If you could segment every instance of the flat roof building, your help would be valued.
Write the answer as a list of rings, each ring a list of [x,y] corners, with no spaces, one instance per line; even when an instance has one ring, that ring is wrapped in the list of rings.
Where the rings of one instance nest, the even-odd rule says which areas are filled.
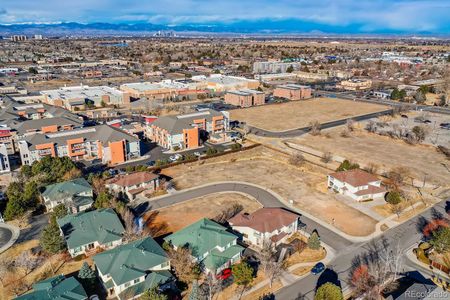
[[[293,84],[288,84],[284,85],[280,85],[275,88],[273,95],[275,97],[283,98],[289,100],[298,100],[307,99],[312,97],[312,90],[310,86],[301,85]]]
[[[233,91],[228,91],[225,95],[224,99],[225,103],[236,106],[245,108],[246,107],[256,106],[265,104],[265,94],[260,91],[248,89],[243,89],[239,90]]]

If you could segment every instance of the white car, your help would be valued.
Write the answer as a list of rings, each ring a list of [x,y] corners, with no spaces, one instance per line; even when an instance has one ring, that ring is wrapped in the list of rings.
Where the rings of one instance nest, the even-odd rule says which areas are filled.
[[[192,154],[198,157],[202,156],[201,155],[201,153],[199,152],[195,152]]]
[[[178,154],[176,154],[169,157],[170,162],[171,161],[174,162],[180,160],[182,157],[182,155]]]

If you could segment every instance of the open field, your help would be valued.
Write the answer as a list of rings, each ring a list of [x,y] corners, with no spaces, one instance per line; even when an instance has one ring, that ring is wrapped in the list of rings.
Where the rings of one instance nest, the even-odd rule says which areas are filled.
[[[333,194],[326,191],[326,180],[327,170],[307,164],[302,167],[295,167],[288,163],[288,156],[264,147],[258,147],[247,151],[236,153],[189,164],[180,165],[163,170],[162,173],[173,178],[178,189],[182,189],[201,185],[206,182],[231,181],[241,181],[253,183],[273,190],[286,200],[293,200],[295,206],[327,222],[331,224],[334,217],[336,227],[345,232],[352,235],[367,235],[374,231],[376,221],[357,210],[352,208],[337,200]],[[357,222],[361,226],[354,226]]]
[[[357,130],[351,133],[349,137],[342,137],[340,134],[343,128],[335,128],[329,130],[323,131],[320,136],[305,135],[291,140],[299,144],[324,152],[330,152],[334,155],[348,159],[358,163],[362,166],[366,166],[370,164],[375,164],[378,169],[378,173],[385,171],[389,171],[397,167],[402,167],[408,170],[410,176],[422,182],[425,178],[427,183],[432,183],[447,186],[449,185],[450,171],[450,162],[432,146],[424,145],[410,145],[401,140],[394,139],[376,134],[369,133],[363,130]]]
[[[253,126],[263,129],[273,131],[281,131],[308,126],[310,122],[317,121],[321,123],[379,111],[386,110],[387,107],[373,104],[328,98],[317,98],[317,99],[298,101],[294,101],[280,104],[268,105],[230,111],[231,119],[236,120],[244,121]]]
[[[235,203],[239,203],[244,207],[243,212],[247,212],[250,213],[262,207],[257,201],[237,193],[217,193],[198,198],[192,200],[159,210],[155,220],[156,223],[163,223],[167,224],[166,233],[174,232],[183,228],[203,218],[213,218],[219,214],[222,209],[232,206]]]

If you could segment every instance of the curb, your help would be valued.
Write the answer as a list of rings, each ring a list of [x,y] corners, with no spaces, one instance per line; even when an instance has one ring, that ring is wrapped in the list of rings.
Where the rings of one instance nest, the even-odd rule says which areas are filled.
[[[0,227],[9,229],[12,232],[12,236],[10,240],[4,245],[0,248],[0,253],[2,253],[9,249],[16,241],[18,238],[20,234],[20,230],[18,227],[5,223],[0,223]]]

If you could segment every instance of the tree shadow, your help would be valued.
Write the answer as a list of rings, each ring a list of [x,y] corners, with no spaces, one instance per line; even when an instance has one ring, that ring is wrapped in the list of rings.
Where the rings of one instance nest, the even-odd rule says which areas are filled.
[[[450,214],[450,201],[446,201],[445,206],[445,210],[447,214]]]
[[[327,268],[322,272],[317,281],[316,287],[316,291],[321,286],[324,284],[329,282],[334,284],[337,286],[341,287],[341,282],[338,275],[333,269],[329,268]]]

